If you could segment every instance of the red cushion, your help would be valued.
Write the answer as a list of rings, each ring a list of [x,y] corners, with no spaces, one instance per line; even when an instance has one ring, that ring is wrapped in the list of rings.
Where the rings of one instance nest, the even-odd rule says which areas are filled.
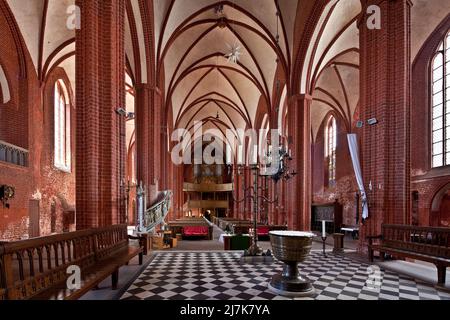
[[[205,236],[209,235],[209,231],[208,227],[204,226],[187,226],[183,228],[183,234],[186,236]]]
[[[257,228],[257,234],[260,236],[268,236],[270,231],[270,228],[267,226],[261,226]]]

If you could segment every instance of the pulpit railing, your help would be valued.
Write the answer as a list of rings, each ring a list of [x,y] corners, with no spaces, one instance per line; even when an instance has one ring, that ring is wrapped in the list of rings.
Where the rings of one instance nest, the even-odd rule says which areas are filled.
[[[0,161],[3,162],[10,163],[18,166],[27,167],[28,165],[28,159],[29,151],[25,149],[19,147],[5,142],[0,140]]]
[[[162,194],[161,200],[151,207],[152,208],[147,209],[144,215],[143,225],[146,231],[150,233],[154,231],[157,226],[163,223],[169,212],[171,208],[172,204],[172,195],[173,195],[172,191],[163,191]]]

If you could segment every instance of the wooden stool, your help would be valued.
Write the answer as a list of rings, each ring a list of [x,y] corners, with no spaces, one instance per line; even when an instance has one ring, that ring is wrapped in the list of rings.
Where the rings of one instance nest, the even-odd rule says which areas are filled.
[[[159,236],[153,236],[152,239],[152,249],[155,250],[162,250],[164,247],[164,238]]]
[[[172,238],[171,241],[171,248],[176,248],[177,246],[177,241],[178,243],[177,238]]]

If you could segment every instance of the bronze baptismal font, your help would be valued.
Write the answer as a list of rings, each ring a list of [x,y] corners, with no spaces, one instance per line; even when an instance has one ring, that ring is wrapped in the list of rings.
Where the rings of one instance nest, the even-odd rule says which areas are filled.
[[[274,276],[269,284],[269,289],[276,294],[289,297],[310,297],[315,295],[315,290],[312,285],[310,280],[305,276],[301,276],[298,265],[306,260],[311,251],[314,235],[313,233],[307,232],[281,231],[271,231],[270,236],[274,256],[280,261],[284,263],[284,267],[283,272]]]

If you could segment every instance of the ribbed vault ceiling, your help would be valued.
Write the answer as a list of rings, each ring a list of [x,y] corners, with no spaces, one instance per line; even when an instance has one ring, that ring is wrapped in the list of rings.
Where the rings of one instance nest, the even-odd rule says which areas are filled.
[[[174,128],[191,128],[195,121],[208,122],[208,126],[215,126],[224,131],[228,129],[245,129],[254,127],[260,101],[264,108],[260,109],[266,112],[271,109],[278,64],[286,75],[291,63],[295,16],[298,2],[290,0],[260,0],[256,6],[254,1],[242,0],[230,1],[198,0],[169,1],[165,0],[155,0],[155,31],[156,42],[155,55],[157,59],[156,71],[164,71],[164,90],[168,106],[172,108]],[[228,61],[225,57],[231,45],[240,45],[242,54],[237,64]],[[219,5],[223,7],[219,15],[216,10]],[[276,11],[281,12],[278,20]]]
[[[149,70],[155,69],[155,79],[163,79],[164,83],[156,83],[164,93],[165,107],[171,109],[172,118],[170,128],[193,128],[194,121],[203,121],[207,123],[205,127],[220,130],[255,127],[256,119],[265,119],[263,127],[267,126],[267,118],[263,115],[279,106],[273,106],[278,68],[282,71],[280,76],[289,78],[298,46],[294,41],[294,30],[303,30],[311,9],[310,0],[239,0],[229,1],[207,0],[154,0],[154,18],[150,19],[146,0],[127,0],[125,40],[128,71],[135,82],[150,83]],[[359,100],[359,45],[356,19],[361,9],[360,0],[330,0],[321,16],[309,45],[301,77],[301,92],[313,95],[312,118],[312,132],[314,137],[326,114],[333,110],[350,126]],[[75,84],[75,31],[67,28],[68,9],[76,0],[7,0],[21,32],[39,78],[43,81],[52,69],[59,66],[65,69],[74,88]],[[450,3],[444,1],[412,0],[412,56],[413,60],[431,33],[446,16],[450,10]],[[223,56],[228,53],[228,44],[238,43],[243,49],[239,64],[229,63]],[[286,88],[279,88],[283,92],[279,124],[283,123],[283,119],[286,115]],[[223,16],[218,16],[214,10],[217,5],[223,5]],[[149,34],[149,21],[153,21],[154,35]],[[154,38],[154,49],[149,50],[148,40]],[[278,10],[281,15],[278,24],[276,14]]]

